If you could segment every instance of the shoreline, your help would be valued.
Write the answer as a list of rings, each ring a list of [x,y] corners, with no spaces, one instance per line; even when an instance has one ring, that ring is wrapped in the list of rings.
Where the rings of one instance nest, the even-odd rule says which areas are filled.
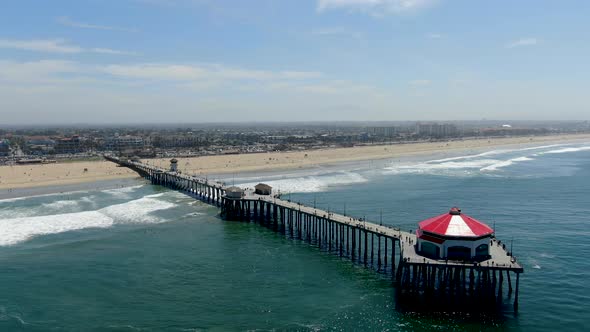
[[[374,160],[384,160],[402,157],[450,153],[458,153],[464,151],[520,145],[555,144],[581,143],[590,140],[590,134],[569,135],[472,139],[455,141],[429,142],[364,146],[347,148],[337,148],[299,151],[207,156],[186,158],[177,158],[179,170],[196,175],[226,175],[234,173],[277,172],[289,170],[302,170],[315,167]],[[139,177],[136,173],[104,160],[35,165],[0,166],[0,197],[17,190],[51,187],[72,186],[88,183],[107,181],[122,181]],[[143,159],[146,163],[166,168],[170,165],[167,157],[156,159]]]
[[[415,143],[403,143],[345,148],[337,148],[313,150],[307,150],[299,152],[278,152],[254,154],[207,156],[203,157],[177,158],[179,170],[189,174],[226,176],[235,173],[249,173],[274,172],[309,169],[318,166],[333,166],[339,164],[366,161],[381,161],[403,157],[420,156],[434,154],[454,153],[482,149],[521,145],[554,144],[573,144],[585,141],[590,142],[590,134],[544,136],[479,139],[470,139],[458,141],[427,142]],[[153,159],[143,159],[142,162],[165,168],[169,168],[169,158],[157,158]],[[203,160],[205,162],[195,167],[191,165]]]

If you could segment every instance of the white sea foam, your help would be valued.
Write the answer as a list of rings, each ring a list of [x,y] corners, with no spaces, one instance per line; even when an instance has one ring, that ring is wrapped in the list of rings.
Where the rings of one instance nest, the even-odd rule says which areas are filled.
[[[75,200],[60,200],[49,203],[43,203],[41,207],[51,209],[55,210],[58,210],[66,208],[70,208],[78,206],[79,202]]]
[[[590,150],[590,146],[584,146],[580,147],[571,147],[554,150],[543,152],[539,154],[554,154],[569,153],[573,152],[586,151]]]
[[[110,227],[113,223],[113,219],[97,211],[88,211],[75,213],[33,217],[6,219],[0,221],[0,246],[13,245],[22,242],[39,235],[53,234],[88,228],[101,228]]]
[[[14,198],[0,199],[0,204],[7,203],[15,202],[32,198],[46,197],[57,196],[67,195],[74,194],[82,193],[86,193],[89,191],[84,190],[82,191],[76,191],[66,192],[54,193],[37,195],[18,197]]]
[[[472,155],[460,156],[434,160],[413,164],[394,164],[384,169],[386,174],[395,174],[416,173],[454,175],[468,175],[481,172],[489,173],[522,162],[535,160],[531,157],[539,154],[534,154],[531,156],[520,156],[509,159],[502,155],[512,156],[516,154],[533,150],[546,149],[562,145],[547,145],[517,149],[509,149],[495,150]],[[495,158],[488,158],[493,155]]]
[[[308,176],[267,181],[264,182],[271,186],[276,190],[280,190],[282,193],[295,192],[305,193],[314,192],[321,192],[332,186],[344,185],[367,182],[368,180],[360,174],[352,172],[341,172],[322,175]],[[259,182],[253,182],[251,183],[245,183],[238,185],[241,187],[248,188],[252,188]]]
[[[495,171],[501,168],[509,166],[514,164],[514,163],[526,161],[530,161],[534,160],[534,159],[527,157],[517,157],[519,158],[515,158],[503,161],[500,161],[494,164],[481,168],[480,171]]]
[[[563,144],[551,144],[553,145],[548,145],[531,147],[518,149],[502,149],[489,151],[477,154],[445,158],[436,160],[428,161],[431,163],[440,163],[450,161],[465,159],[471,159],[488,156],[499,155],[503,154],[523,151],[527,151],[545,149],[560,146],[566,146]]]
[[[0,220],[4,219],[17,218],[22,218],[26,217],[35,216],[39,214],[39,213],[38,209],[35,209],[27,207],[18,207],[14,208],[8,208],[0,209]]]
[[[134,192],[138,189],[144,186],[145,185],[138,185],[134,186],[124,187],[121,188],[104,190],[101,192],[109,194],[117,198],[129,198],[133,192]]]
[[[174,203],[159,200],[147,197],[144,197],[139,199],[120,204],[112,205],[97,211],[112,218],[118,222],[133,223],[151,223],[158,222],[159,218],[149,214],[151,213],[160,210],[168,209],[174,207]]]
[[[483,159],[479,160],[457,161],[451,161],[440,163],[427,162],[407,165],[393,165],[385,168],[385,173],[392,174],[397,174],[414,173],[418,174],[427,173],[427,174],[431,173],[438,174],[442,173],[461,171],[468,172],[477,170],[500,162],[500,160],[492,159]]]
[[[90,228],[106,228],[111,226],[116,223],[152,223],[165,221],[151,214],[156,211],[172,208],[175,204],[157,199],[153,197],[145,197],[120,204],[112,205],[99,210],[80,212],[28,217],[20,217],[0,220],[0,246],[13,245],[27,240],[36,236],[59,233]]]

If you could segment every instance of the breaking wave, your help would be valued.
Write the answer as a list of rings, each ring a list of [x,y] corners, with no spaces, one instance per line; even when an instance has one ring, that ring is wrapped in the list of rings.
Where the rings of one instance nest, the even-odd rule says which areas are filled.
[[[120,204],[111,205],[98,210],[28,217],[19,217],[0,220],[0,246],[7,246],[17,244],[28,240],[36,236],[60,233],[91,228],[107,228],[119,223],[123,224],[138,223],[152,223],[163,222],[164,220],[152,214],[152,212],[173,208],[176,204],[156,199],[153,195],[149,195],[153,197],[145,197]],[[49,204],[64,204],[63,201],[57,201]]]
[[[459,156],[433,160],[411,164],[392,164],[384,169],[385,174],[424,174],[457,175],[492,174],[502,169],[519,163],[537,160],[533,157],[538,157],[547,154],[569,153],[590,150],[590,146],[582,146],[574,147],[569,144],[555,144],[548,145],[515,149],[499,149],[476,154]]]
[[[569,153],[582,151],[586,151],[590,150],[590,146],[584,146],[580,147],[571,147],[554,150],[543,152],[539,153],[542,154],[554,154]]]
[[[459,174],[469,174],[478,173],[482,171],[492,171],[509,166],[520,161],[533,160],[529,158],[522,157],[509,160],[490,159],[486,159],[462,161],[451,161],[440,163],[436,163],[432,161],[407,165],[393,165],[384,169],[387,174]]]
[[[505,167],[512,165],[517,162],[530,161],[534,160],[535,159],[531,158],[524,156],[526,157],[519,157],[503,161],[500,161],[491,165],[481,168],[480,171],[494,171],[499,169]]]
[[[130,198],[131,194],[133,193],[138,189],[139,189],[145,185],[137,185],[135,186],[123,187],[121,188],[104,190],[101,192],[109,194],[117,198]]]
[[[321,175],[310,175],[306,176],[280,179],[279,180],[263,181],[268,185],[272,186],[274,190],[279,190],[283,193],[302,193],[319,192],[327,190],[330,187],[367,182],[369,180],[361,175],[362,174],[351,172],[340,172]],[[253,188],[258,182],[238,184],[242,187],[249,188]]]

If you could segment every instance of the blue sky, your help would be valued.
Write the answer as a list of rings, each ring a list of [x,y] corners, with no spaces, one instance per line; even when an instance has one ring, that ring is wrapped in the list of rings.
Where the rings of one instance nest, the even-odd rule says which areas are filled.
[[[216,122],[220,121],[443,120],[480,119],[589,119],[590,96],[587,92],[590,74],[590,1],[354,0],[58,0],[48,1],[4,0],[0,12],[0,114],[4,123]]]

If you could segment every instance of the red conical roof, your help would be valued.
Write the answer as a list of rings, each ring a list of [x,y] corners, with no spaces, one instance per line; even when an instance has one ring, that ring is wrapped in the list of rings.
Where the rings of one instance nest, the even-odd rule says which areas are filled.
[[[481,222],[469,216],[462,214],[460,209],[454,207],[447,213],[419,222],[419,229],[426,232],[443,236],[456,237],[479,237],[492,234],[494,232],[492,228]]]

